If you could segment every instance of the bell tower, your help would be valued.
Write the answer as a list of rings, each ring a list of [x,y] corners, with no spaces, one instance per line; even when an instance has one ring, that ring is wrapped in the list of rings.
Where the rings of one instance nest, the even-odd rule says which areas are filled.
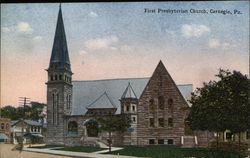
[[[68,51],[67,44],[62,15],[61,4],[60,4],[54,40],[50,61],[49,66],[47,70],[48,74],[47,89],[47,98],[48,112],[47,140],[47,144],[53,144],[64,145],[64,137],[66,133],[64,128],[66,124],[64,116],[70,115],[72,107],[72,85],[71,81],[73,73],[72,74],[71,68]]]

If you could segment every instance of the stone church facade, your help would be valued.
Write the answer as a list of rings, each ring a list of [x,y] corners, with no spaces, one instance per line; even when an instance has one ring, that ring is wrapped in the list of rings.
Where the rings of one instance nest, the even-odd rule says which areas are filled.
[[[198,137],[194,136],[193,131],[188,133],[184,123],[187,116],[189,107],[187,100],[191,98],[192,84],[176,85],[174,81],[161,61],[160,61],[155,70],[150,78],[137,78],[115,79],[84,81],[72,81],[72,74],[63,21],[62,12],[60,6],[57,22],[54,40],[49,67],[47,70],[48,74],[47,88],[48,122],[46,143],[52,145],[52,144],[73,146],[82,145],[100,145],[100,143],[107,144],[107,134],[103,132],[99,134],[95,129],[98,125],[94,119],[95,115],[103,116],[109,113],[120,114],[125,114],[129,115],[132,121],[131,126],[126,133],[113,133],[113,145],[159,145],[163,144],[170,145],[177,145],[179,146],[187,144],[191,146],[198,145],[198,140],[207,141],[204,136]]]

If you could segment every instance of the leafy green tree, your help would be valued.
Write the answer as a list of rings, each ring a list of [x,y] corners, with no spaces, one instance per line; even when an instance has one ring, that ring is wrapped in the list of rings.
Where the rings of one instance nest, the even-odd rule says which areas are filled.
[[[204,83],[202,88],[197,88],[195,92],[193,93],[190,101],[192,105],[187,121],[188,124],[192,130],[207,130],[217,132],[217,147],[218,145],[218,132],[222,132],[227,129],[234,133],[238,133],[240,136],[240,132],[246,131],[249,127],[249,119],[250,111],[248,99],[249,85],[249,80],[246,75],[244,75],[237,71],[229,72],[231,71],[220,69],[219,74],[215,75],[220,79],[216,81],[211,81],[207,83]]]
[[[18,120],[22,118],[24,119],[35,120],[37,121],[42,118],[41,117],[40,115],[43,109],[46,104],[41,103],[37,102],[31,102],[31,106],[26,105],[26,106],[15,107],[11,106],[6,106],[1,108],[1,117],[8,118],[10,118],[12,120]]]
[[[17,120],[18,117],[15,115],[17,110],[16,108],[10,105],[6,106],[1,108],[1,117],[6,118],[10,118],[12,120]]]
[[[41,114],[43,110],[43,108],[47,105],[42,103],[36,102],[31,102],[31,106],[30,117],[31,120],[36,120],[43,119],[41,118]]]
[[[107,115],[96,117],[96,119],[99,124],[99,129],[100,131],[104,131],[108,132],[109,137],[108,140],[109,148],[109,152],[111,152],[112,138],[111,132],[123,132],[127,131],[127,130],[130,126],[131,122],[130,118],[126,115],[118,115],[110,114],[108,115]]]

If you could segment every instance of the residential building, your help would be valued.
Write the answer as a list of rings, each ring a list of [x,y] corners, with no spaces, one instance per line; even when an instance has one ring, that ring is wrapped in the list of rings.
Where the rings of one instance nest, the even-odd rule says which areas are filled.
[[[10,141],[10,119],[8,118],[0,118],[0,142],[2,142],[9,143]]]
[[[43,129],[42,124],[36,121],[30,120],[23,120],[25,121],[19,120],[15,120],[11,121],[11,142],[14,144],[19,144],[21,141],[23,135],[23,143],[26,144],[31,143],[30,140],[31,136],[33,138],[39,138],[41,139],[37,142],[43,142],[42,127]]]

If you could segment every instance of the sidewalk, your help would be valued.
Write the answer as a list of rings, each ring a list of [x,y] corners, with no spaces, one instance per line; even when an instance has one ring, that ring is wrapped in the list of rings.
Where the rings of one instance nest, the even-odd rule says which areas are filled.
[[[97,153],[104,153],[108,151],[108,150],[99,151],[94,153],[75,152],[65,151],[57,150],[53,150],[46,148],[48,149],[43,149],[29,148],[25,147],[23,150],[25,151],[34,152],[44,153],[51,154],[67,156],[83,158],[137,158],[139,157],[125,156],[118,155],[100,154]],[[120,150],[123,148],[114,148],[116,147],[112,148],[112,151]]]
[[[109,152],[109,149],[105,149],[107,150],[103,150],[95,152],[93,153],[102,154],[100,153],[105,153]],[[122,150],[124,148],[118,147],[112,147],[111,150],[112,151]]]

